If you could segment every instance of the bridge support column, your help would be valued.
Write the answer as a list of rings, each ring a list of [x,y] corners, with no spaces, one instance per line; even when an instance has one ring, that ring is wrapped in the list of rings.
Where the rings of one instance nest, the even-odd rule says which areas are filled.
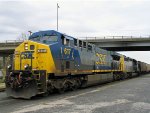
[[[2,64],[3,68],[5,68],[6,64],[6,58],[7,57],[3,56],[3,66]]]

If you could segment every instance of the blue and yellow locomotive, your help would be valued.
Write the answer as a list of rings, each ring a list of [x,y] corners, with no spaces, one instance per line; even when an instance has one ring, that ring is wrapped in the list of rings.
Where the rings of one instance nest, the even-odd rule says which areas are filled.
[[[110,81],[123,79],[131,76],[135,73],[139,73],[139,68],[138,61],[124,56],[115,52],[107,51],[99,48],[94,45],[89,43],[61,33],[53,30],[47,31],[42,31],[34,33],[29,37],[29,40],[25,41],[15,49],[15,54],[14,52],[12,63],[7,67],[6,84],[6,91],[8,95],[17,98],[30,98],[38,94],[47,94],[54,91],[62,92],[66,90],[73,90],[77,88],[84,87],[98,83],[102,83]]]

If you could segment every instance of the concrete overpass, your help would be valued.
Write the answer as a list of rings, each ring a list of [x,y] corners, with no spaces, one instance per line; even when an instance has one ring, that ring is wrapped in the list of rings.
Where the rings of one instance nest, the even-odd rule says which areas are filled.
[[[109,36],[105,37],[82,37],[79,39],[86,40],[88,42],[92,43],[100,47],[108,50],[117,51],[149,51],[150,49],[150,37],[137,37],[129,36],[131,37],[127,36]],[[9,40],[1,42],[0,43],[0,56],[9,56],[7,55],[13,54],[14,50],[17,46],[23,42],[23,40]]]
[[[15,48],[24,41],[20,40],[8,40],[6,41],[0,42],[0,56],[7,56],[14,53]]]
[[[112,51],[150,51],[150,37],[137,37],[129,36],[131,37],[127,36],[113,36],[109,37],[85,37],[80,39],[86,40],[86,41],[94,44],[101,48]]]
[[[16,47],[24,41],[21,40],[9,40],[1,42],[0,43],[0,57],[2,57],[3,61],[2,59],[3,63],[3,68],[6,64],[6,57],[7,57],[11,54],[13,54]]]

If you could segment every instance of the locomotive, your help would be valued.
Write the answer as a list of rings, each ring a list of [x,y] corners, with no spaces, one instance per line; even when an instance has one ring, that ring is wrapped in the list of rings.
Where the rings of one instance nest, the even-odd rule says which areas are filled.
[[[10,63],[7,68],[5,83],[6,85],[6,91],[7,95],[16,98],[24,98],[28,99],[39,94],[47,95],[52,92],[57,91],[61,93],[67,90],[74,90],[78,88],[84,87],[99,83],[103,83],[112,81],[117,80],[121,80],[135,76],[138,76],[141,72],[150,72],[150,65],[125,56],[115,52],[102,49],[86,41],[80,40],[71,36],[52,30],[46,31],[41,31],[33,33],[29,38],[30,39],[25,41],[16,48]]]

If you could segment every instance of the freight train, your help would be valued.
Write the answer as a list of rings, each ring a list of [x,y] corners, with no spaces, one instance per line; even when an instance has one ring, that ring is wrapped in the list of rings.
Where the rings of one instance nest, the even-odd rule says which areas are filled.
[[[16,48],[10,64],[8,65],[5,83],[6,83],[6,91],[7,95],[16,98],[30,98],[39,94],[47,95],[52,92],[57,91],[61,93],[67,90],[74,90],[78,88],[84,87],[99,83],[103,83],[112,81],[117,80],[122,80],[127,78],[131,78],[131,77],[140,75],[141,73],[145,73],[150,71],[150,65],[125,56],[115,52],[102,49],[86,41],[80,40],[71,36],[52,30],[46,31],[40,31],[32,34],[29,38],[29,40],[25,41]]]

